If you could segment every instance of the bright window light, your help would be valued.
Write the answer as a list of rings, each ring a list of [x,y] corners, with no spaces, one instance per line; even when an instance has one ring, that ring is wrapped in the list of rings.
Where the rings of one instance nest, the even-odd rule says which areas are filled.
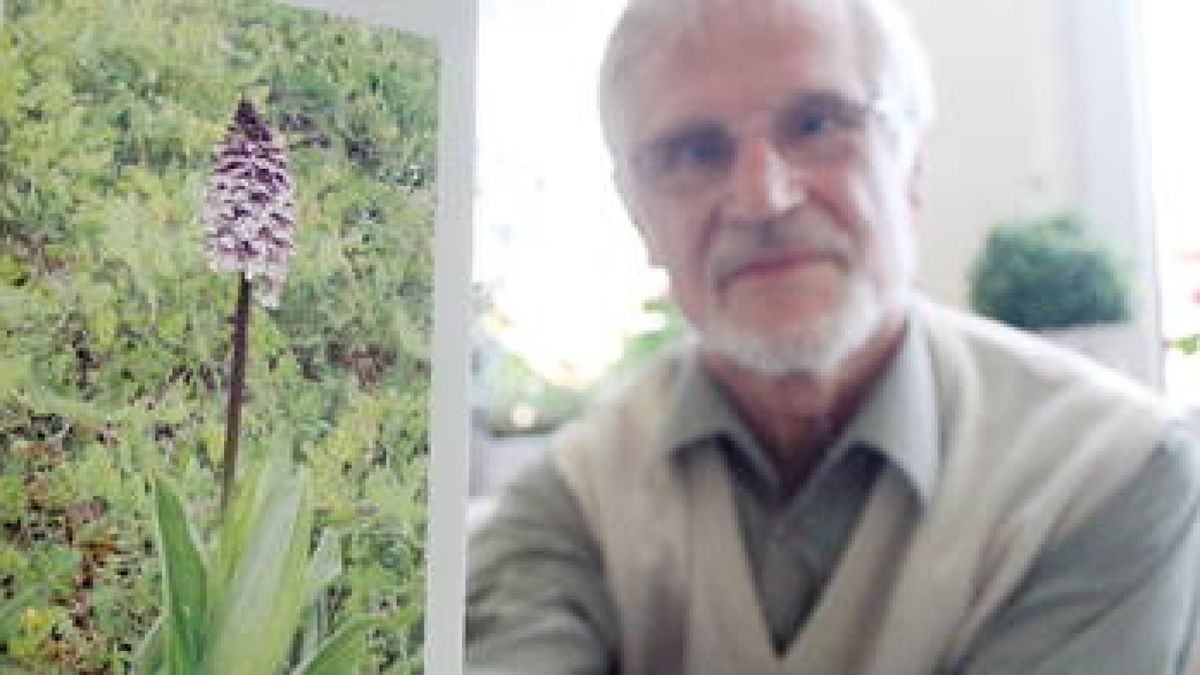
[[[663,292],[664,280],[648,268],[640,243],[611,184],[609,159],[603,144],[594,104],[596,73],[607,34],[623,3],[616,0],[591,0],[582,3],[557,0],[481,0],[477,114],[479,187],[476,204],[475,282],[490,291],[492,309],[480,322],[495,340],[524,359],[531,368],[554,385],[583,389],[620,356],[626,338],[646,330],[642,302]]]
[[[1200,10],[1190,3],[1142,2],[1150,127],[1154,208],[1158,245],[1162,327],[1165,338],[1172,342],[1200,333],[1200,202],[1197,198],[1200,182],[1196,170],[1200,143],[1200,99],[1194,94],[1195,64],[1200,62],[1200,43],[1195,38],[1193,28],[1200,17]],[[1189,356],[1172,347],[1165,358],[1165,382],[1167,395],[1184,404],[1200,405],[1200,354]]]

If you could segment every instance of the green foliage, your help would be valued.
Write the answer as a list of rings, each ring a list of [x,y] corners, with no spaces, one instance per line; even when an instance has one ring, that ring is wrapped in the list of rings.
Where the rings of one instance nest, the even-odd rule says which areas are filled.
[[[1036,330],[1125,321],[1130,318],[1130,293],[1125,273],[1115,254],[1102,242],[1091,234],[1083,220],[1071,215],[1056,215],[1051,217],[1000,224],[989,236],[984,249],[972,268],[970,276],[970,303],[975,312],[1020,328]]]
[[[1191,356],[1200,352],[1200,335],[1191,335],[1172,342],[1170,346],[1181,351],[1185,355]]]
[[[627,340],[620,361],[611,369],[614,376],[642,366],[650,357],[659,352],[665,347],[681,339],[687,331],[686,323],[677,307],[670,300],[660,299],[653,299],[644,303],[643,309],[649,314],[658,318],[659,327],[634,336]]]
[[[378,617],[356,617],[348,622],[292,670],[292,675],[340,675],[345,672],[347,664],[354,664],[361,661],[362,646],[369,631],[382,625]]]
[[[318,598],[342,572],[337,539],[323,535],[315,551],[309,552],[314,520],[310,474],[305,468],[293,469],[291,460],[278,454],[266,459],[246,477],[245,485],[232,504],[209,563],[205,559],[205,549],[171,480],[161,476],[155,481],[156,521],[167,602],[163,621],[156,628],[162,639],[151,641],[141,661],[149,665],[148,670],[166,675],[251,675],[280,672],[292,661],[298,662],[291,674],[308,675],[323,672],[352,672],[363,661],[369,631],[382,625],[379,617],[355,616],[336,633],[295,657],[289,653],[307,613],[318,611]]]
[[[194,529],[185,512],[185,508],[178,494],[165,480],[160,478],[155,485],[157,543],[164,581],[164,599],[165,635],[163,648],[166,653],[167,673],[179,674],[196,672],[204,656],[203,646],[208,632],[208,573]]]
[[[277,311],[253,313],[242,448],[250,462],[280,449],[311,468],[315,526],[337,530],[344,572],[318,600],[327,628],[358,612],[392,608],[387,621],[370,629],[372,650],[363,671],[420,671],[432,280],[432,235],[436,123],[436,56],[431,44],[405,35],[254,0],[6,0],[0,31],[0,608],[21,599],[16,617],[0,616],[0,659],[33,672],[125,673],[141,638],[159,615],[161,575],[153,524],[156,505],[147,475],[170,473],[200,535],[211,530],[215,499],[236,278],[209,272],[200,244],[199,203],[214,146],[240,94],[253,97],[288,144],[298,195],[297,257]]]

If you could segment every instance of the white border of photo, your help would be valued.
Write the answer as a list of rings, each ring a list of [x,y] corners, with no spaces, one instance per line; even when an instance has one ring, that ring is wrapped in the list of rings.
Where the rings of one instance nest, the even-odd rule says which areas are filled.
[[[468,417],[467,413],[469,306],[469,291],[474,183],[475,89],[477,8],[474,0],[280,0],[294,6],[326,11],[332,14],[411,31],[437,41],[439,62],[438,183],[435,243],[433,359],[431,397],[428,532],[426,555],[425,672],[446,675],[462,673],[466,501],[468,493]]]

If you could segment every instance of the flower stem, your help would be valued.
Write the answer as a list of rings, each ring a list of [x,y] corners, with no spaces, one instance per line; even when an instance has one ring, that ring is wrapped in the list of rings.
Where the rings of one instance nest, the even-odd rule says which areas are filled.
[[[226,424],[225,448],[223,461],[220,512],[223,519],[234,488],[241,421],[241,412],[244,395],[245,365],[247,356],[247,340],[250,316],[251,282],[241,274],[237,304],[234,318],[233,351]]]

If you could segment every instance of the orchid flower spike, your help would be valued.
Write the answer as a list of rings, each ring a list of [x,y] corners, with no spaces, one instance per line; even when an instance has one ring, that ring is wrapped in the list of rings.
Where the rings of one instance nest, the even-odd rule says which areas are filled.
[[[213,167],[204,202],[205,245],[212,269],[238,272],[262,290],[258,295],[263,307],[276,307],[294,249],[295,209],[293,184],[285,152],[266,122],[249,101],[242,99],[224,140],[214,148]]]

